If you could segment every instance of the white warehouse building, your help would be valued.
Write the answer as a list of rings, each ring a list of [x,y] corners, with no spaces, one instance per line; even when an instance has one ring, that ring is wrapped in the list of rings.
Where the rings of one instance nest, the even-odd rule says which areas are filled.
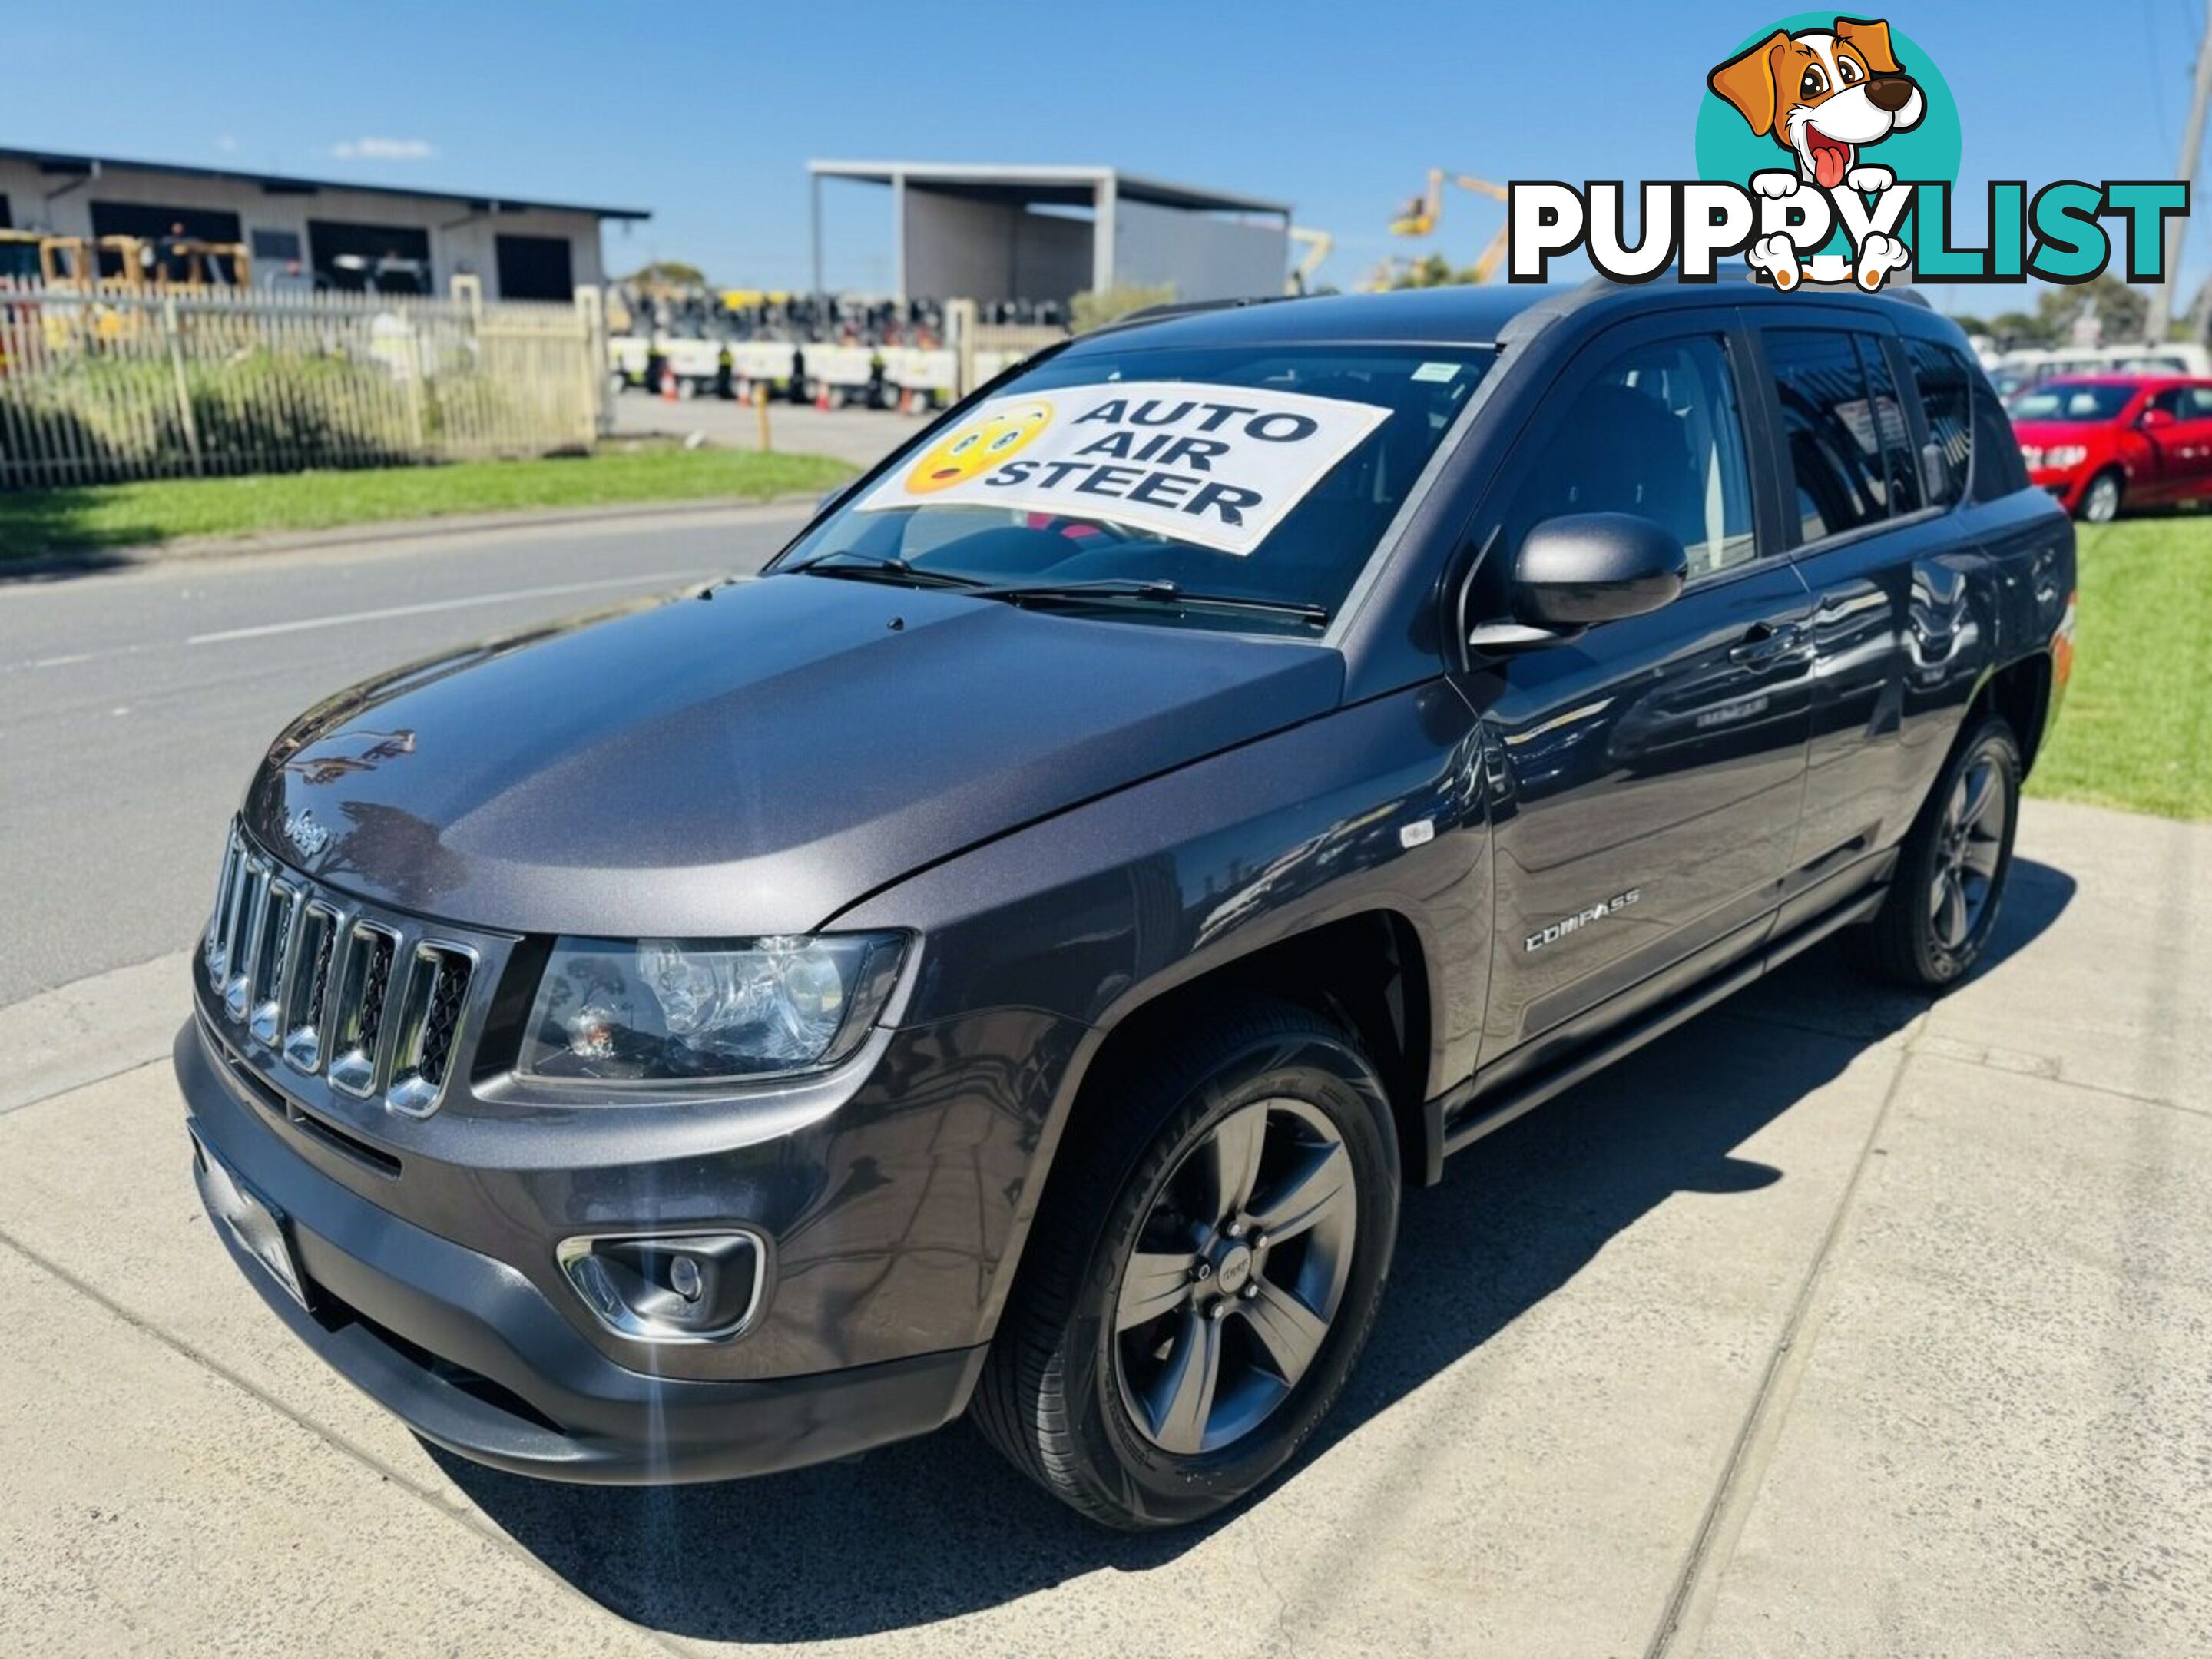
[[[649,217],[643,210],[533,202],[462,192],[312,179],[242,171],[0,148],[0,227],[67,236],[185,237],[247,246],[256,282],[357,289],[368,285],[444,294],[456,274],[478,276],[487,298],[569,301],[575,289],[603,283],[602,224]]]
[[[889,187],[891,191],[894,296],[899,301],[962,297],[981,301],[1065,302],[1076,292],[1121,285],[1170,286],[1184,302],[1281,294],[1287,269],[1291,209],[1286,204],[1168,182],[1102,167],[996,166],[894,161],[811,161],[813,289],[824,292],[822,252],[823,183],[841,179]]]

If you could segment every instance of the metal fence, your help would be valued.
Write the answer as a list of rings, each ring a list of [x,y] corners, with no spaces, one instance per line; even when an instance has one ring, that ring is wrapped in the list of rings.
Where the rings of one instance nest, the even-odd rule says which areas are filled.
[[[945,307],[948,342],[956,363],[954,391],[963,398],[1011,366],[1067,337],[1067,329],[1054,325],[989,323],[981,321],[977,302],[965,299],[949,301]]]
[[[589,446],[598,434],[604,380],[602,331],[595,307],[258,291],[165,294],[118,285],[88,291],[0,286],[0,489],[88,484],[147,477],[220,475],[533,454]]]

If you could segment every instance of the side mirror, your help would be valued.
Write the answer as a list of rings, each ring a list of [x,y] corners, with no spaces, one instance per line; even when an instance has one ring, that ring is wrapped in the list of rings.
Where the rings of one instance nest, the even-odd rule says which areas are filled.
[[[1572,635],[1591,625],[1645,614],[1668,605],[1679,595],[1686,576],[1686,553],[1679,538],[1649,519],[1626,514],[1598,513],[1559,517],[1540,523],[1527,534],[1516,557],[1510,584],[1511,622],[1474,629],[1468,643],[1494,648],[1538,643]]]
[[[2171,410],[2154,406],[2145,410],[2138,418],[2137,424],[2139,428],[2148,430],[2175,424],[2176,417]]]

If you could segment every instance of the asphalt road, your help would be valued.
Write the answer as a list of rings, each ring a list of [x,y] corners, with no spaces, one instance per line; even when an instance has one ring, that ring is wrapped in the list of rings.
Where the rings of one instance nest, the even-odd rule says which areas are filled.
[[[156,563],[0,584],[0,913],[9,948],[0,954],[0,1009],[43,990],[180,949],[194,939],[210,900],[223,828],[266,744],[289,717],[323,695],[383,669],[520,625],[720,574],[757,569],[804,519],[799,507],[775,507],[666,515]]]

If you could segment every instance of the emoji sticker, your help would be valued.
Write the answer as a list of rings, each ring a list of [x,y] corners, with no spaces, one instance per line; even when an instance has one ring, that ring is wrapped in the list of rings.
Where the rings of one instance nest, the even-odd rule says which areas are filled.
[[[1003,409],[960,430],[932,448],[909,470],[903,486],[908,494],[930,494],[969,481],[1024,448],[1049,425],[1053,416],[1052,404],[1038,398]]]

